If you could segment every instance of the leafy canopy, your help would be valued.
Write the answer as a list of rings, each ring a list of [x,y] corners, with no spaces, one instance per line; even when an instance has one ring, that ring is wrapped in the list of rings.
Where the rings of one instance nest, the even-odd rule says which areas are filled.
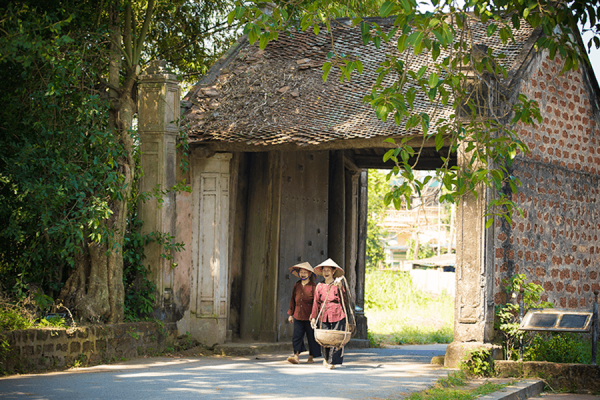
[[[363,98],[382,121],[392,120],[410,134],[384,155],[384,160],[393,160],[396,165],[390,175],[401,175],[404,183],[395,187],[386,197],[386,203],[399,208],[403,202],[409,204],[412,196],[418,196],[431,177],[418,178],[413,171],[425,145],[434,145],[437,151],[448,148],[449,154],[435,173],[444,186],[441,201],[457,202],[466,195],[477,196],[483,187],[490,188],[493,195],[488,204],[488,227],[492,224],[494,216],[502,216],[510,222],[516,205],[511,199],[521,182],[511,174],[511,166],[518,155],[527,152],[528,148],[517,135],[515,127],[520,124],[541,123],[539,104],[520,93],[516,102],[510,102],[511,89],[506,86],[508,75],[504,54],[479,45],[473,33],[474,26],[483,24],[485,34],[506,45],[514,43],[516,32],[527,25],[542,32],[535,43],[537,50],[547,50],[551,58],[558,56],[564,61],[563,72],[577,68],[585,60],[578,42],[577,23],[582,24],[596,34],[600,25],[598,19],[599,1],[577,1],[569,3],[544,0],[425,0],[389,0],[379,4],[378,15],[393,19],[393,29],[385,27],[376,20],[367,18],[376,2],[361,3],[320,0],[309,2],[292,0],[275,4],[260,1],[256,4],[239,1],[229,16],[229,23],[238,20],[245,23],[244,32],[252,43],[258,43],[262,49],[283,31],[291,32],[295,29],[310,30],[316,35],[329,34],[334,47],[323,67],[323,79],[327,80],[333,68],[338,69],[341,82],[364,70],[361,59],[336,52],[332,26],[340,14],[350,18],[353,27],[360,31],[364,46],[371,44],[383,52],[382,43],[392,43],[398,52],[387,52],[385,61],[379,66],[377,79],[371,93]],[[451,107],[452,113],[444,118],[437,114],[440,107],[432,106],[430,112],[418,111],[415,106],[415,98],[425,99],[433,105]],[[415,68],[411,60],[417,56],[425,56],[428,60],[425,67]],[[587,45],[600,47],[600,40],[594,35]],[[460,166],[450,164],[452,158],[460,160]]]
[[[121,208],[117,203],[137,203],[137,196],[148,197],[135,191],[128,197],[126,189],[135,185],[136,179],[128,182],[123,171],[123,159],[136,159],[139,166],[136,131],[127,129],[118,132],[112,127],[109,115],[119,106],[119,100],[109,96],[109,86],[120,95],[135,98],[137,76],[151,58],[166,59],[171,69],[183,75],[205,71],[237,35],[223,22],[232,4],[227,0],[205,2],[194,0],[139,0],[79,1],[47,0],[41,1],[4,2],[0,7],[0,78],[3,83],[0,114],[0,287],[19,300],[37,288],[54,298],[81,263],[86,243],[103,243],[119,235],[129,235],[124,242],[107,248],[124,258],[126,286],[137,293],[130,299],[131,290],[118,303],[129,302],[136,313],[147,314],[152,305],[140,297],[151,297],[152,288],[144,277],[143,245],[151,239],[165,246],[177,246],[166,233],[155,232],[152,237],[140,237],[135,207],[129,207],[129,215],[123,218],[129,225],[115,228],[106,223]],[[111,64],[111,46],[117,46],[121,59]],[[77,277],[85,285],[85,277]]]

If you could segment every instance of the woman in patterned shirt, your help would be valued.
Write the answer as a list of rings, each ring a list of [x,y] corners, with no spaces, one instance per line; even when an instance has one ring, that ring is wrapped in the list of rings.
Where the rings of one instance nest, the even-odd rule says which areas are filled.
[[[346,294],[340,279],[344,274],[344,270],[336,263],[331,258],[326,260],[313,269],[317,275],[321,275],[325,278],[325,282],[317,284],[312,311],[310,317],[312,326],[316,327],[318,323],[320,329],[331,330],[339,330],[344,331],[346,327],[346,316],[342,304],[342,297],[343,295],[345,304],[349,304]],[[336,365],[341,365],[343,361],[343,349],[332,347],[322,347],[325,368],[334,369]],[[320,321],[315,321],[325,300],[326,299],[325,308],[321,314]]]

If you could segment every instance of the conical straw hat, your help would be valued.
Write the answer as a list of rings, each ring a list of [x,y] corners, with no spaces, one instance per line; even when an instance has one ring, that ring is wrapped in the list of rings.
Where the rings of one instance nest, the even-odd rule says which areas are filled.
[[[334,268],[334,271],[333,276],[336,278],[344,275],[344,270],[334,261],[330,258],[328,258],[328,259],[319,264],[318,266],[314,268],[314,272],[318,275],[322,275],[322,268],[326,266]]]
[[[304,263],[297,264],[289,268],[289,272],[298,277],[299,277],[299,272],[298,272],[300,268],[304,269],[314,274],[315,272],[311,265],[307,262],[302,262]]]

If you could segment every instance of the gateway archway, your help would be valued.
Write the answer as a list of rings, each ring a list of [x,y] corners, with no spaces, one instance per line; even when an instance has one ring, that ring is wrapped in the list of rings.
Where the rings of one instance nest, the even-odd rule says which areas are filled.
[[[368,345],[367,322],[364,317],[364,288],[368,168],[391,168],[382,161],[383,155],[392,145],[378,138],[335,141],[299,149],[294,143],[263,147],[258,152],[254,146],[224,143],[191,147],[190,170],[183,175],[177,170],[176,132],[170,127],[168,117],[156,118],[156,103],[163,104],[163,110],[176,114],[172,76],[152,74],[141,85],[140,129],[144,151],[142,163],[156,169],[155,173],[145,175],[142,186],[148,190],[159,184],[169,187],[182,178],[191,183],[193,193],[174,196],[161,209],[142,204],[146,229],[175,232],[178,240],[188,244],[185,252],[175,255],[179,267],[174,269],[157,255],[159,261],[152,264],[159,292],[161,313],[178,322],[179,329],[210,345],[237,338],[249,340],[287,341],[291,335],[285,321],[292,281],[286,269],[299,261],[308,261],[315,265],[329,256],[345,266],[357,305],[358,338]],[[491,286],[485,276],[485,236],[482,213],[485,196],[463,202],[457,217],[457,277],[455,343],[472,342],[484,343],[493,326],[493,314],[489,314],[484,298],[491,293]],[[433,143],[419,158],[418,169],[433,169],[439,166],[446,150],[436,153]],[[145,120],[144,107],[146,103],[151,105],[152,118]]]

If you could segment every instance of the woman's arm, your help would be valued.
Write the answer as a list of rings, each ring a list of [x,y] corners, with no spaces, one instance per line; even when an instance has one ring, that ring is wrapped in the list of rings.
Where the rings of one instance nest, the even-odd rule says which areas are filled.
[[[290,302],[289,308],[287,313],[289,316],[293,316],[295,309],[296,304],[295,303],[295,296],[297,288],[297,283],[296,283],[293,288],[291,297]]]
[[[313,302],[312,309],[310,317],[311,321],[316,319],[321,305],[320,296],[320,290],[322,287],[321,283],[317,284],[317,285],[315,290]]]

